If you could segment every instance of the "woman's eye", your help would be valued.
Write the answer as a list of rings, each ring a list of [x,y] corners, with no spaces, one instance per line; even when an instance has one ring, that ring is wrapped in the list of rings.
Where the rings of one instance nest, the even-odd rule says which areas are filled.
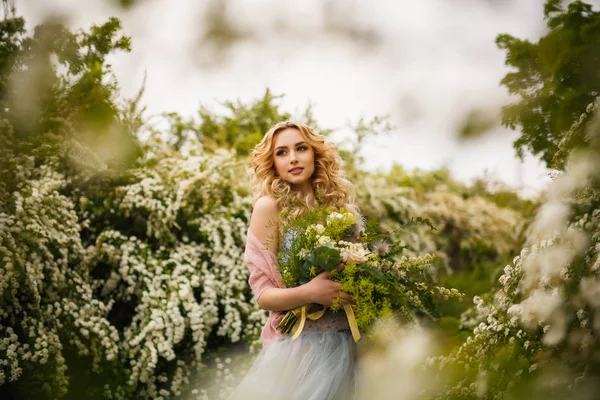
[[[308,147],[306,146],[300,146],[299,148],[298,146],[298,151],[304,151],[308,149]]]
[[[285,150],[280,150],[275,153],[277,154],[275,155],[280,156],[285,154]]]

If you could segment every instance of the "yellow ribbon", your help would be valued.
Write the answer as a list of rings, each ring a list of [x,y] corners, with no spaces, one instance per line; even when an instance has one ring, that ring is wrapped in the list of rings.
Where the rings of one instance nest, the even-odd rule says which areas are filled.
[[[291,310],[293,314],[297,317],[297,319],[292,329],[292,340],[297,339],[301,333],[303,329],[307,319],[314,321],[318,320],[325,314],[326,308],[309,314],[307,311],[309,305],[304,305]],[[359,341],[361,337],[351,305],[347,303],[343,305],[345,313],[346,313],[352,336],[355,342]]]
[[[343,306],[347,316],[348,321],[354,341],[357,342],[359,341],[361,337],[357,324],[353,310],[350,304],[346,303]]]
[[[292,310],[293,314],[297,317],[297,319],[292,329],[293,337],[292,335],[292,340],[295,340],[299,336],[303,329],[307,318],[314,321],[319,319],[325,314],[326,308],[313,313],[307,314],[309,304],[307,304],[300,307],[298,307]]]

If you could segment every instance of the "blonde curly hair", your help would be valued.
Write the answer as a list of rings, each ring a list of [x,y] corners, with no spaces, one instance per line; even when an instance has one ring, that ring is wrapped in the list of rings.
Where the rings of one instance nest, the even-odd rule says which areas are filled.
[[[300,215],[315,202],[326,207],[344,208],[348,211],[358,215],[358,209],[354,203],[354,192],[352,184],[345,178],[346,174],[341,168],[341,159],[338,153],[336,145],[328,141],[306,124],[293,121],[285,121],[276,124],[267,131],[262,140],[256,145],[251,154],[252,158],[250,172],[253,177],[252,181],[255,203],[258,198],[265,196],[271,196],[275,198],[279,210],[287,212],[292,218]],[[298,130],[314,152],[315,169],[310,181],[315,195],[303,198],[300,192],[292,190],[291,184],[280,178],[276,173],[273,158],[275,136],[282,130],[292,128]]]

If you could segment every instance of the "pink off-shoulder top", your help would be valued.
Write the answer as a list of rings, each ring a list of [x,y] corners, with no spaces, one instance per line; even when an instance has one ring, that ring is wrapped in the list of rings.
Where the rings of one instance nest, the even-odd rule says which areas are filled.
[[[283,288],[282,279],[277,267],[275,254],[268,250],[250,230],[248,230],[246,247],[245,249],[244,260],[249,269],[249,283],[256,301],[264,291],[269,288]],[[286,312],[278,312],[270,311],[268,320],[261,333],[261,340],[264,346],[271,342],[275,338],[284,336],[276,328]]]

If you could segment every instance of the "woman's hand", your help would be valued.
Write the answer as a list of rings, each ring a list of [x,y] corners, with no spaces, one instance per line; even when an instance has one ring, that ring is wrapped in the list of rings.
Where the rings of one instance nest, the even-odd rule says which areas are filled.
[[[330,280],[330,272],[323,272],[304,285],[311,303],[316,303],[321,304],[326,307],[330,307],[339,297],[342,303],[348,303],[352,301],[352,296],[341,292],[341,283]]]

